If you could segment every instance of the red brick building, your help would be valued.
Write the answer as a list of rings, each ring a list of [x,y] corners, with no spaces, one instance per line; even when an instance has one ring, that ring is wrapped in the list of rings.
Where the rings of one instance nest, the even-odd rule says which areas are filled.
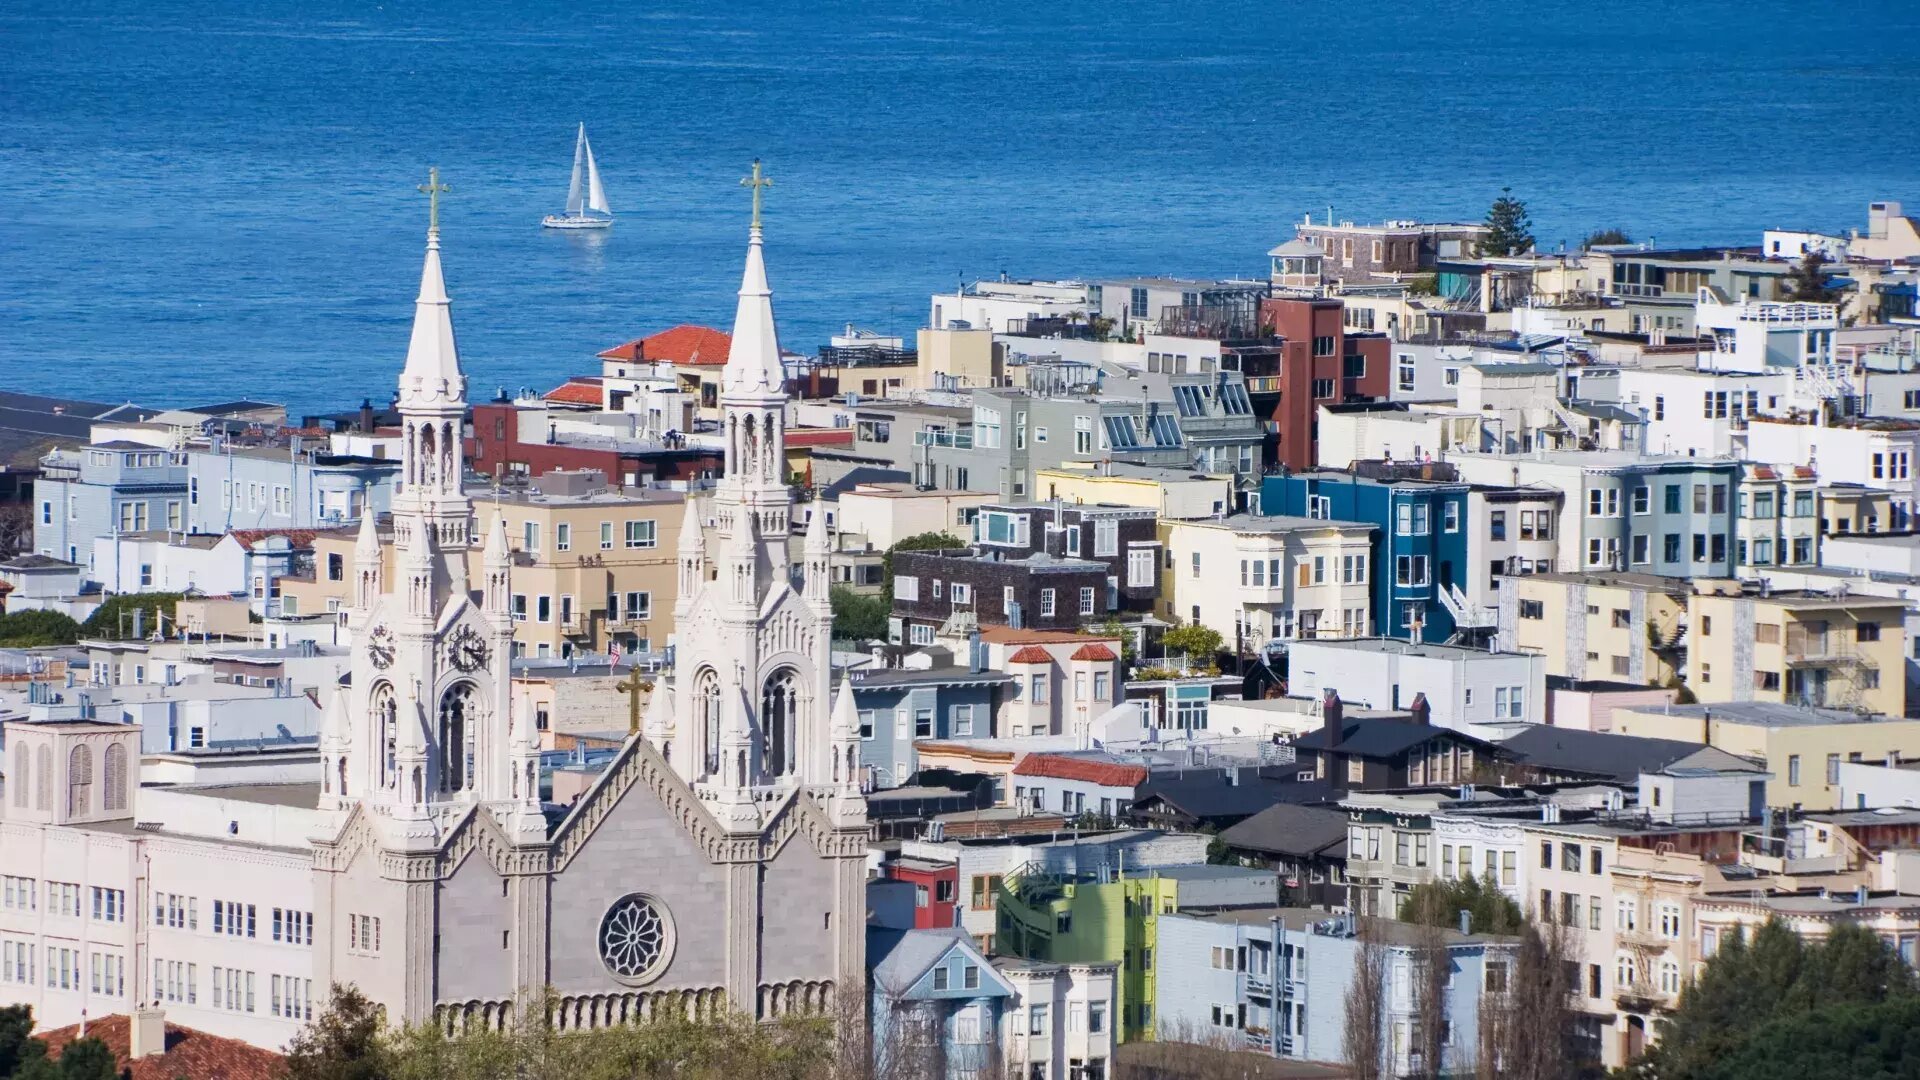
[[[1317,411],[1320,405],[1387,398],[1389,391],[1390,342],[1383,334],[1349,333],[1344,326],[1344,304],[1340,299],[1271,297],[1260,300],[1259,321],[1268,336],[1262,341],[1235,345],[1255,413],[1271,420],[1276,429],[1270,448],[1269,463],[1300,471],[1317,465]]]

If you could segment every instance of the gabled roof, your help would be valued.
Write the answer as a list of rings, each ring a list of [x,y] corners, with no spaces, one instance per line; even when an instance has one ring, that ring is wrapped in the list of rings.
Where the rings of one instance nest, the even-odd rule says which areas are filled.
[[[868,933],[868,956],[872,964],[872,982],[891,996],[907,994],[936,965],[957,951],[982,971],[982,984],[971,996],[1009,996],[1014,989],[993,969],[974,943],[970,933],[960,928],[893,930],[871,929]],[[955,984],[951,989],[960,990],[962,986]]]
[[[1037,645],[1028,645],[1015,652],[1009,657],[1007,662],[1011,664],[1051,664],[1052,656],[1043,648]]]
[[[1282,801],[1300,801],[1287,791],[1296,785],[1270,778],[1250,778],[1230,784],[1218,772],[1208,771],[1193,775],[1175,773],[1153,776],[1138,789],[1133,805],[1137,808],[1158,800],[1196,820],[1243,819]]]
[[[1684,740],[1653,738],[1532,724],[1500,743],[1524,763],[1541,769],[1630,782],[1643,772],[1654,773],[1679,765],[1739,771],[1762,771],[1745,759],[1704,744]]]
[[[183,1076],[199,1080],[278,1080],[287,1073],[283,1055],[239,1041],[172,1024],[166,1024],[166,1052],[130,1060],[130,1019],[124,1014],[112,1014],[88,1021],[85,1036],[102,1041],[114,1055],[119,1075],[136,1080],[174,1080]],[[48,1044],[49,1056],[56,1059],[62,1050],[80,1034],[77,1025],[42,1032],[38,1037]]]
[[[298,549],[311,549],[316,535],[330,530],[302,529],[258,529],[234,530],[229,534],[243,545],[249,547],[262,540],[274,537],[285,537],[292,547]]]
[[[1389,758],[1429,740],[1438,738],[1456,740],[1478,749],[1499,750],[1501,745],[1478,739],[1456,730],[1392,718],[1366,717],[1345,720],[1337,746],[1331,747],[1335,752],[1366,758]],[[1328,750],[1325,728],[1318,728],[1295,739],[1296,749]]]
[[[1106,787],[1135,788],[1147,780],[1149,774],[1146,767],[1077,756],[1036,753],[1027,755],[1013,770],[1015,775],[1080,781]]]
[[[567,382],[543,395],[543,399],[552,403],[598,406],[603,402],[602,380],[597,377],[575,376]]]
[[[1343,858],[1346,854],[1347,816],[1344,812],[1323,807],[1283,804],[1274,805],[1223,831],[1222,840],[1231,847],[1269,853]]]
[[[612,360],[662,362],[677,365],[723,367],[731,347],[731,336],[724,331],[690,324],[682,324],[661,332],[634,340],[599,353],[598,358]]]
[[[1095,642],[1082,647],[1069,658],[1075,661],[1101,661],[1110,662],[1117,659],[1116,653],[1103,643]]]

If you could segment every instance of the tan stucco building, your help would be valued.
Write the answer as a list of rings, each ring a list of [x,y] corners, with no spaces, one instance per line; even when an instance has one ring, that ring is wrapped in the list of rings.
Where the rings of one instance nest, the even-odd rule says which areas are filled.
[[[1688,602],[1687,683],[1700,702],[1761,701],[1860,709],[1897,716],[1905,715],[1905,603],[1900,599],[1799,590],[1764,592],[1744,591],[1738,582],[1700,583]]]

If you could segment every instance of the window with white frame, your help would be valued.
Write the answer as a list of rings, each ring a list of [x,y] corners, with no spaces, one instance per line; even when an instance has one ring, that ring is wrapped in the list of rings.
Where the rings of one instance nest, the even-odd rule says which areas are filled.
[[[1040,589],[1039,604],[1041,617],[1052,617],[1055,613],[1055,590],[1051,588]]]
[[[894,578],[894,596],[895,600],[917,601],[919,597],[919,584],[917,576],[896,574]]]
[[[1079,610],[1081,615],[1090,615],[1095,613],[1096,591],[1093,587],[1082,587],[1079,591]]]
[[[950,729],[953,737],[966,737],[974,735],[974,704],[955,704],[949,708]]]
[[[1150,587],[1154,584],[1157,560],[1157,548],[1152,545],[1137,545],[1129,545],[1127,560],[1127,585],[1131,588]]]
[[[1097,519],[1094,523],[1094,557],[1103,558],[1114,557],[1119,553],[1118,521],[1114,519]]]
[[[652,520],[633,520],[625,522],[625,546],[630,549],[653,548],[657,545],[657,523]]]

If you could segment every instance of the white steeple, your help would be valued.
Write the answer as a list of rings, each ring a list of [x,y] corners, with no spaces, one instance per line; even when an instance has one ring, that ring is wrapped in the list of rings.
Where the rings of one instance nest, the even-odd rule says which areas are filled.
[[[425,405],[458,400],[464,409],[465,379],[460,367],[450,313],[450,301],[442,275],[437,210],[438,194],[448,189],[438,181],[437,169],[431,170],[429,183],[420,189],[430,195],[430,223],[411,339],[399,387],[401,404]]]
[[[762,250],[761,191],[773,182],[762,176],[759,160],[754,160],[752,177],[741,180],[753,192],[753,210],[746,263],[740,288],[730,351],[722,378],[722,395],[745,405],[764,404],[773,399],[784,399],[784,373]]]

